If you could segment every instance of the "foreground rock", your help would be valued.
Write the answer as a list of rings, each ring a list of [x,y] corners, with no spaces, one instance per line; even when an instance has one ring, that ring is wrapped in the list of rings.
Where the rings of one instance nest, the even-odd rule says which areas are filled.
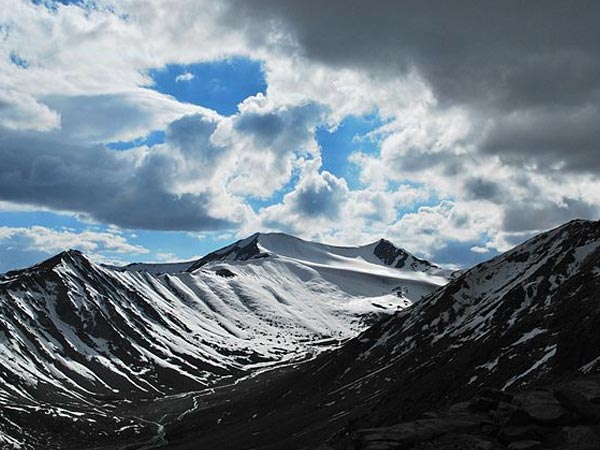
[[[555,449],[562,450],[600,450],[600,416],[596,416],[597,408],[592,402],[598,398],[594,395],[600,388],[600,377],[585,377],[562,386],[525,390],[512,396],[501,391],[487,390],[481,392],[469,401],[453,405],[447,409],[423,414],[424,418],[386,427],[357,430],[352,437],[353,450],[443,450],[458,449],[465,450],[492,450],[496,449],[525,450]]]

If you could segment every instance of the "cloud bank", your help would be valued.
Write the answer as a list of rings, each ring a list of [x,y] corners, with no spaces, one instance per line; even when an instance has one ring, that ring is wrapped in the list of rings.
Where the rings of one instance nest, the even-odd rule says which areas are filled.
[[[600,213],[600,127],[600,29],[596,23],[600,8],[596,1],[560,2],[459,2],[409,1],[403,2],[346,0],[289,2],[271,0],[181,1],[175,9],[169,1],[99,1],[89,5],[0,0],[0,200],[16,205],[72,212],[90,221],[137,229],[204,231],[226,230],[241,234],[259,229],[280,229],[337,242],[364,241],[383,235],[429,256],[461,263],[469,252],[477,255],[505,249],[534,232],[575,217],[597,218]],[[234,115],[228,117],[155,91],[149,70],[170,65],[224,60],[238,56],[262,62],[267,90],[243,101]],[[375,143],[377,152],[347,152],[356,173],[357,184],[323,166],[323,153],[315,134],[319,126],[334,130],[345,117],[377,114],[382,122],[362,138]],[[155,130],[165,130],[165,142],[118,152],[104,144],[140,138]],[[184,70],[174,80],[181,85],[200,81]]]

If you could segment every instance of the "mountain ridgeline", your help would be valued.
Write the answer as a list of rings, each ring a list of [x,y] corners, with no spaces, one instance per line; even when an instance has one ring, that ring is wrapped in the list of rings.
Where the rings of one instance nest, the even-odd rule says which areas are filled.
[[[535,237],[508,252],[465,271],[454,273],[413,256],[384,239],[362,247],[339,247],[309,242],[281,234],[256,234],[194,262],[171,265],[134,265],[121,268],[99,267],[77,252],[67,252],[26,270],[9,273],[0,279],[1,323],[0,443],[32,448],[51,441],[49,448],[284,449],[411,449],[598,448],[600,413],[595,403],[600,400],[600,222],[576,220]]]

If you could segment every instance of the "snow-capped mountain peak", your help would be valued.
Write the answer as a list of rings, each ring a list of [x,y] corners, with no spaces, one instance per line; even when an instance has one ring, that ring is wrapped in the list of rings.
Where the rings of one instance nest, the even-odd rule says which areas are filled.
[[[4,274],[0,274],[0,280],[6,280],[26,274],[31,274],[41,272],[48,271],[61,266],[66,267],[70,266],[73,267],[93,264],[89,258],[82,252],[76,249],[70,249],[61,252],[41,262],[24,269],[9,271]]]
[[[434,275],[448,276],[450,272],[439,267],[427,261],[416,257],[407,251],[396,246],[388,240],[380,239],[367,245],[345,246],[327,244],[309,241],[283,233],[256,233],[248,237],[207,255],[188,267],[187,271],[193,271],[212,262],[223,261],[245,261],[265,258],[269,256],[292,259],[315,265],[334,266],[338,263],[344,266],[353,260],[357,263],[361,262],[369,264],[390,267],[412,271],[425,272]]]

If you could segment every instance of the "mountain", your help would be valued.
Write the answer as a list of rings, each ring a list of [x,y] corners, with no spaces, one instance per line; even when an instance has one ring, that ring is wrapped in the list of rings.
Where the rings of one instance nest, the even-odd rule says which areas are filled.
[[[122,410],[164,397],[170,398],[232,382],[247,374],[255,374],[276,364],[290,363],[311,357],[357,335],[382,315],[395,313],[446,282],[444,270],[383,242],[357,247],[338,247],[308,242],[282,234],[260,234],[247,238],[195,262],[170,264],[135,264],[119,268],[97,265],[77,250],[66,251],[32,267],[0,276],[0,402],[5,405],[3,414],[12,416],[9,422],[0,421],[0,435],[38,442],[34,436],[24,437],[27,427],[9,427],[44,411],[44,424],[68,423],[84,414],[93,430],[115,433],[113,418],[119,422],[118,439],[139,439],[150,424],[142,415],[127,414]],[[378,255],[382,245],[398,258],[382,260]]]
[[[467,448],[597,448],[599,440],[600,410],[593,404],[600,399],[600,240],[600,222],[576,220],[535,237],[506,253],[472,268],[411,307],[377,323],[340,348],[293,368],[264,374],[258,379],[248,379],[216,395],[198,397],[206,406],[166,425],[166,439],[173,449],[214,448],[226,437],[229,449],[315,448],[326,443],[333,448],[380,449],[405,448],[434,449]],[[573,440],[583,432],[596,447],[574,445]],[[451,444],[459,435],[472,440],[475,444]],[[165,407],[181,408],[166,401]],[[444,436],[446,443],[433,441]],[[503,392],[516,392],[516,398]]]
[[[399,308],[393,315],[384,315],[360,334],[312,358],[292,359],[265,370],[254,370],[249,376],[225,379],[204,389],[141,397],[120,395],[97,402],[81,394],[89,403],[31,403],[4,398],[0,436],[31,442],[53,442],[54,448],[100,448],[107,450],[163,447],[173,450],[198,449],[394,449],[443,450],[458,449],[596,449],[600,438],[600,222],[577,220],[537,236],[510,251],[463,272],[406,308]],[[183,274],[155,275],[124,270],[114,276],[162,278],[211,277],[225,281],[259,279],[262,286],[266,267],[277,267],[277,285],[287,279],[311,284],[304,274],[313,272],[319,287],[305,293],[313,305],[330,298],[332,292],[343,292],[342,298],[373,303],[373,297],[351,297],[367,279],[372,281],[373,295],[390,298],[390,287],[424,277],[436,277],[438,273],[414,274],[404,264],[402,269],[393,268],[403,259],[402,253],[385,259],[374,254],[379,242],[362,247],[333,248],[319,244],[292,251],[294,238],[258,234],[190,265]],[[319,297],[318,292],[346,273],[349,285]],[[408,295],[418,292],[408,284]]]

